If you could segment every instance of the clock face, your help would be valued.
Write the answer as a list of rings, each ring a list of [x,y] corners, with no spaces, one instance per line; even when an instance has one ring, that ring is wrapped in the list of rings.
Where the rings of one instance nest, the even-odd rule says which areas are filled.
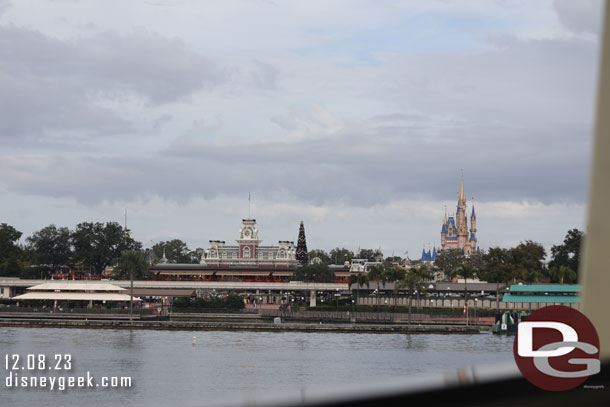
[[[244,232],[244,236],[249,237],[250,235],[250,230],[248,229],[247,228]]]

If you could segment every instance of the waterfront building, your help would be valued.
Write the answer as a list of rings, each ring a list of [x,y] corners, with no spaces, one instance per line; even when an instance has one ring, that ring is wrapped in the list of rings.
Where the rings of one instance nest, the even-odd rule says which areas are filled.
[[[580,286],[575,284],[512,284],[509,291],[503,297],[502,302],[509,304],[514,308],[526,308],[526,303],[528,309],[536,309],[551,305],[561,305],[578,309],[580,301]]]
[[[466,197],[464,191],[464,181],[462,176],[459,196],[457,206],[456,214],[448,216],[446,210],[441,232],[441,250],[457,249],[462,250],[465,255],[469,255],[478,251],[478,243],[475,208],[473,202],[470,218],[470,232],[468,227]]]

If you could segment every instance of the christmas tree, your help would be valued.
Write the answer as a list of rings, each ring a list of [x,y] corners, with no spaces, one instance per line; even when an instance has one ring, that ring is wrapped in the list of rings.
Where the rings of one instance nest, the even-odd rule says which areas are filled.
[[[298,241],[297,243],[296,254],[295,256],[297,261],[304,265],[308,264],[308,252],[307,250],[305,234],[303,221],[301,221],[299,231]]]

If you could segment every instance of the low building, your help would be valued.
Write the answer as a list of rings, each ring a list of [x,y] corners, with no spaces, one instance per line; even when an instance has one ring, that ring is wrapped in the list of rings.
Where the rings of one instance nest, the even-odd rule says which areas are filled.
[[[535,309],[550,305],[562,305],[578,309],[580,301],[580,286],[573,284],[514,284],[510,286],[509,292],[503,296],[502,302],[512,304],[516,307],[520,308]]]
[[[116,301],[123,302],[130,301],[130,295],[129,290],[109,283],[97,281],[53,281],[26,288],[27,293],[13,297],[14,300],[45,300],[68,301]],[[140,301],[140,298],[134,296],[133,301]]]

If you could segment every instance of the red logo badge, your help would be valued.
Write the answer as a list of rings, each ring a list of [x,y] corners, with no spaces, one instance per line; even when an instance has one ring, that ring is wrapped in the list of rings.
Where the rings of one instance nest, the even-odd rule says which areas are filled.
[[[535,311],[523,321],[519,323],[513,346],[514,355],[518,368],[527,380],[536,386],[545,390],[560,391],[572,389],[582,384],[590,376],[600,372],[599,352],[600,348],[599,339],[594,326],[585,315],[574,309],[563,306],[548,306]]]

